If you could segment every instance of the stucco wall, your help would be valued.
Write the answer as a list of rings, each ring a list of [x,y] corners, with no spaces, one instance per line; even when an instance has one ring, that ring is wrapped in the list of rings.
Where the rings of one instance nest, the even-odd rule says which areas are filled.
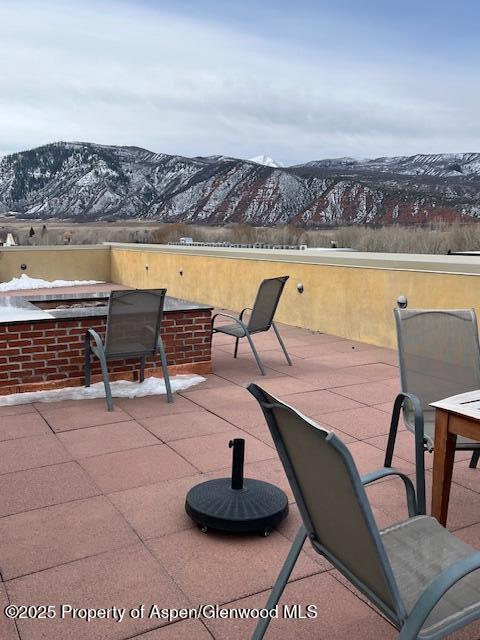
[[[191,249],[150,245],[134,245],[112,244],[99,247],[41,247],[0,249],[0,282],[21,274],[21,262],[28,264],[26,273],[32,277],[103,280],[138,288],[166,287],[170,295],[237,310],[252,304],[259,283],[263,278],[286,274],[290,276],[276,318],[288,324],[325,332],[378,345],[396,347],[392,310],[399,294],[407,295],[410,308],[475,308],[480,318],[480,258],[445,256],[405,256],[390,254],[378,254],[307,252],[269,252],[241,250]],[[296,286],[299,282],[304,285],[304,294],[298,294]]]
[[[6,282],[24,273],[31,277],[50,280],[61,279],[73,279],[110,281],[110,247],[103,246],[17,247],[10,247],[0,248],[0,281]],[[21,269],[21,263],[28,265],[26,270]]]
[[[398,258],[398,269],[391,266],[357,266],[308,262],[297,262],[292,258],[254,259],[251,254],[243,258],[229,257],[224,253],[215,256],[181,251],[141,248],[127,249],[120,246],[112,246],[111,265],[112,281],[134,287],[166,287],[170,295],[237,310],[252,304],[259,283],[263,278],[281,275],[290,275],[276,318],[286,323],[383,346],[396,347],[396,342],[392,310],[399,294],[407,295],[410,308],[475,308],[480,317],[479,273],[449,273],[416,267],[407,269]],[[304,294],[298,294],[296,286],[298,282],[304,284]],[[470,271],[476,271],[476,264],[470,261]],[[439,268],[439,262],[434,260],[432,268]]]

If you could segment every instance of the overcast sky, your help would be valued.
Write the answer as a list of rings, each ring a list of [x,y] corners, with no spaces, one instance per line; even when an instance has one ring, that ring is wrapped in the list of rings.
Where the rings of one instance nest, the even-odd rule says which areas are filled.
[[[0,0],[0,155],[59,140],[77,140],[144,147],[159,152],[188,155],[221,154],[247,158],[264,153],[287,164],[338,156],[368,157],[422,153],[480,151],[480,48],[478,40],[479,0],[362,0],[246,0],[238,1],[202,0],[71,1],[67,0]]]

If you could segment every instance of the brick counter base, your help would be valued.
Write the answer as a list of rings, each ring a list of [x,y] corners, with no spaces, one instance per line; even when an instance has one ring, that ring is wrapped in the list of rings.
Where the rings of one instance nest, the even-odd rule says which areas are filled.
[[[104,338],[107,318],[103,317],[46,321],[29,321],[0,325],[0,395],[83,384],[84,346],[84,337],[87,329],[92,328]],[[170,374],[187,373],[208,374],[211,370],[211,315],[209,310],[198,310],[165,313],[161,333],[164,342]],[[130,380],[138,379],[140,358],[124,360],[116,360],[108,363],[111,380],[125,379]],[[146,358],[146,375],[162,375],[159,356]],[[92,363],[92,382],[102,380],[98,358],[93,358]]]

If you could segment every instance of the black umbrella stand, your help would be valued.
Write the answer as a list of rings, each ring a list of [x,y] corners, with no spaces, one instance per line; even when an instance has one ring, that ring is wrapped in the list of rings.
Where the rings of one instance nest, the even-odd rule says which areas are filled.
[[[188,515],[206,532],[210,529],[235,533],[242,533],[261,532],[266,536],[288,513],[288,499],[284,492],[272,484],[254,479],[244,478],[244,466],[245,440],[240,438],[229,441],[229,447],[233,448],[232,473],[231,478],[221,478],[204,482],[193,487],[186,496],[185,508]]]

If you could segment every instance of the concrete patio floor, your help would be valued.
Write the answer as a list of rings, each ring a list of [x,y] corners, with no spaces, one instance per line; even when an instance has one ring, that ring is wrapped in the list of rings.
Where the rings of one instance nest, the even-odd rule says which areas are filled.
[[[254,336],[269,375],[262,379],[246,344],[241,345],[237,361],[232,358],[233,340],[223,336],[214,336],[213,359],[214,374],[198,387],[176,395],[174,404],[167,404],[164,397],[116,400],[114,413],[107,413],[104,400],[76,401],[0,408],[0,596],[2,612],[6,604],[56,605],[56,619],[11,621],[0,613],[0,640],[105,640],[248,639],[256,621],[207,619],[170,622],[146,616],[151,605],[176,608],[209,604],[262,608],[300,522],[293,500],[288,518],[267,538],[202,534],[184,513],[184,497],[189,488],[204,479],[228,475],[231,458],[228,442],[233,436],[246,438],[246,476],[274,482],[291,494],[259,408],[244,386],[253,380],[324,425],[332,428],[348,445],[362,473],[382,466],[392,400],[399,387],[395,352],[286,326],[280,328],[295,366],[287,366],[273,334]],[[382,640],[397,637],[396,631],[328,564],[306,545],[281,603],[318,605],[317,619],[272,620],[268,638]],[[457,454],[448,526],[469,543],[480,548],[480,470],[468,470],[468,454]],[[367,489],[378,523],[383,527],[407,516],[402,483],[389,479]],[[83,608],[147,606],[142,619],[84,621],[58,617],[61,603]],[[398,439],[394,465],[413,475],[413,437],[402,429]],[[461,640],[480,638],[480,624],[475,624],[449,637]],[[427,455],[428,481],[433,457]]]

